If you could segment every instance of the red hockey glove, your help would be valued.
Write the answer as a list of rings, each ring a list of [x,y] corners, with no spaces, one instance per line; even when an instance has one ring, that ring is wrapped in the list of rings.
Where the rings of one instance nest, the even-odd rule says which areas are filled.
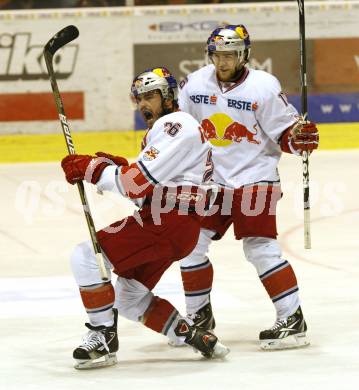
[[[103,171],[109,164],[105,162],[101,162],[101,159],[97,159],[96,157],[88,155],[78,155],[75,154],[66,156],[62,161],[61,165],[65,173],[66,179],[70,184],[74,184],[77,182],[85,179],[87,181],[93,184],[96,184],[100,177]]]
[[[96,156],[106,158],[112,161],[115,165],[120,166],[120,165],[127,166],[129,165],[128,160],[124,158],[119,156],[116,156],[102,152],[98,152],[97,151]]]
[[[281,138],[280,144],[281,148],[285,152],[302,154],[303,151],[307,151],[310,153],[315,149],[317,149],[319,144],[319,133],[315,123],[299,119],[300,120],[290,128],[285,131]]]

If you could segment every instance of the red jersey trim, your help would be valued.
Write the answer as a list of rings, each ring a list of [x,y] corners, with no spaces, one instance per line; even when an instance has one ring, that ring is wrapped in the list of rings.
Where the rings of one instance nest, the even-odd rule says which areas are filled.
[[[120,172],[119,179],[126,193],[129,198],[141,198],[150,193],[152,193],[154,187],[147,179],[139,168],[137,164],[134,163],[128,166],[122,166]]]

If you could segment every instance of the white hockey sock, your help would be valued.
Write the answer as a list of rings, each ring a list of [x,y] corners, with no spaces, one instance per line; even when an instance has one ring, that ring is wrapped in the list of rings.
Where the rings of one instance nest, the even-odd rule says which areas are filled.
[[[112,308],[108,309],[100,312],[94,313],[88,313],[89,320],[91,325],[95,326],[99,326],[103,325],[107,327],[111,327],[114,323],[114,317]]]
[[[300,305],[299,293],[296,291],[290,295],[279,300],[280,301],[274,302],[274,304],[277,315],[277,319],[285,319],[294,313]]]
[[[192,296],[186,296],[185,298],[187,314],[189,315],[195,313],[203,307],[210,302],[210,297],[209,293],[204,295],[196,296],[190,297]]]

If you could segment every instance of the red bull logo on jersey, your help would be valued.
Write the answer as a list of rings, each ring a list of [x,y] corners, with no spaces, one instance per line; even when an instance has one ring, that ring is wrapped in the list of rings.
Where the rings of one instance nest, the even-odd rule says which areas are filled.
[[[239,143],[244,140],[249,143],[254,144],[260,144],[259,140],[255,138],[257,131],[254,125],[254,128],[252,132],[245,126],[234,120],[226,114],[221,113],[217,113],[212,115],[208,118],[204,119],[201,124],[207,137],[211,143],[215,146],[228,146],[234,143]]]

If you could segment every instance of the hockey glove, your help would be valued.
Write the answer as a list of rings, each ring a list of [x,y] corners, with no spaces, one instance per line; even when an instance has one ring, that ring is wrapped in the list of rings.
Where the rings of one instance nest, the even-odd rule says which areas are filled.
[[[124,158],[119,156],[116,156],[102,152],[98,152],[97,151],[96,156],[111,160],[114,164],[114,165],[121,166],[128,166],[129,164],[127,160],[127,159]]]
[[[70,184],[74,184],[79,181],[85,180],[91,183],[96,184],[99,179],[101,175],[103,170],[110,164],[100,162],[96,163],[97,158],[93,156],[87,155],[78,155],[74,154],[66,156],[62,161],[61,165],[65,173],[66,179]]]
[[[319,133],[315,123],[301,119],[299,119],[293,126],[285,131],[281,138],[280,143],[281,149],[285,152],[297,154],[301,155],[303,151],[307,151],[310,153],[315,149],[317,149],[319,144]]]
[[[75,154],[66,156],[62,161],[61,165],[65,173],[66,179],[70,184],[74,184],[79,181],[84,180],[93,184],[97,183],[104,169],[110,165],[128,165],[128,161],[124,158],[115,156],[101,152],[96,153],[97,157],[88,155],[77,155]]]

